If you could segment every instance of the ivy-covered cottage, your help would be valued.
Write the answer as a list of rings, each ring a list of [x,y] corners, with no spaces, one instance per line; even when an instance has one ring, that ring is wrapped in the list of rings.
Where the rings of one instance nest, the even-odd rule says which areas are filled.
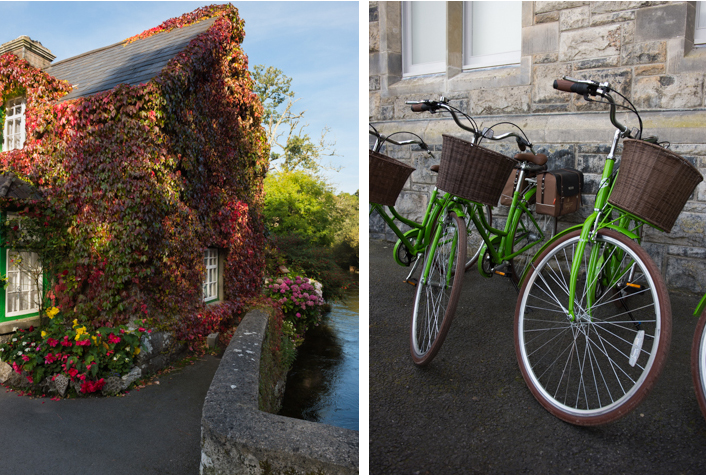
[[[268,154],[261,125],[261,104],[253,91],[246,58],[240,46],[245,31],[236,7],[225,5],[202,8],[116,44],[52,64],[52,53],[39,43],[24,36],[0,46],[0,121],[2,128],[0,159],[0,206],[3,224],[0,242],[0,272],[7,284],[0,292],[0,334],[34,323],[43,305],[55,305],[71,318],[94,325],[124,323],[135,317],[147,317],[178,332],[194,328],[206,314],[230,314],[240,300],[258,291],[263,277],[263,231],[260,207]]]

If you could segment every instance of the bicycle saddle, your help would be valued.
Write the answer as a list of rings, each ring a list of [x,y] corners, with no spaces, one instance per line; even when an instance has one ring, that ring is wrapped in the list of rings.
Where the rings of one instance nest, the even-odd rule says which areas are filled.
[[[537,154],[529,153],[518,153],[513,158],[519,161],[523,161],[532,163],[536,165],[545,165],[548,159],[547,155],[541,153]]]

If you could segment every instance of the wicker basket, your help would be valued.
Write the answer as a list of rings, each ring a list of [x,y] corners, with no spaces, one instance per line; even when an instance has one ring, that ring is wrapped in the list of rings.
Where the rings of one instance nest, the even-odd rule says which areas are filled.
[[[394,206],[399,194],[411,173],[416,169],[392,158],[374,151],[369,151],[369,202],[389,206]]]
[[[654,226],[666,232],[670,232],[678,216],[695,188],[703,179],[702,174],[684,158],[657,145],[639,140],[627,139],[624,143],[623,152],[616,183],[608,201],[613,205],[637,216]]]
[[[443,135],[443,142],[441,162],[437,179],[437,187],[442,190],[465,199],[493,206],[497,205],[506,182],[516,163],[514,159],[449,135]]]

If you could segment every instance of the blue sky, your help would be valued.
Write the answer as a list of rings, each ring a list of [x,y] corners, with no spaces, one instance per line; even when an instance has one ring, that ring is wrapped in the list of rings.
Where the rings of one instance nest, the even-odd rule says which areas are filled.
[[[325,161],[342,168],[339,172],[325,172],[326,178],[338,191],[354,193],[358,188],[358,2],[243,2],[233,1],[245,23],[246,36],[243,47],[249,58],[250,68],[259,64],[277,67],[292,79],[292,89],[300,100],[296,105],[296,111],[306,110],[305,121],[309,126],[306,130],[315,142],[325,126],[331,127],[329,139],[335,141],[336,157],[327,157]],[[57,61],[118,42],[158,25],[165,20],[191,11],[201,6],[220,2],[22,2],[0,1],[0,44],[24,35],[40,42],[57,56]]]

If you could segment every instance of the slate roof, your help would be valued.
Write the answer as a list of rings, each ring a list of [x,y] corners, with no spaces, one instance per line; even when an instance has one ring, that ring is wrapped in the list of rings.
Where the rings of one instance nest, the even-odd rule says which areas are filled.
[[[59,79],[66,80],[73,86],[77,86],[70,93],[62,98],[60,102],[90,95],[112,89],[119,84],[137,85],[148,81],[159,74],[169,61],[185,48],[190,41],[208,30],[217,18],[211,18],[186,27],[177,28],[169,32],[160,33],[124,46],[125,41],[91,51],[50,65],[44,71]]]

